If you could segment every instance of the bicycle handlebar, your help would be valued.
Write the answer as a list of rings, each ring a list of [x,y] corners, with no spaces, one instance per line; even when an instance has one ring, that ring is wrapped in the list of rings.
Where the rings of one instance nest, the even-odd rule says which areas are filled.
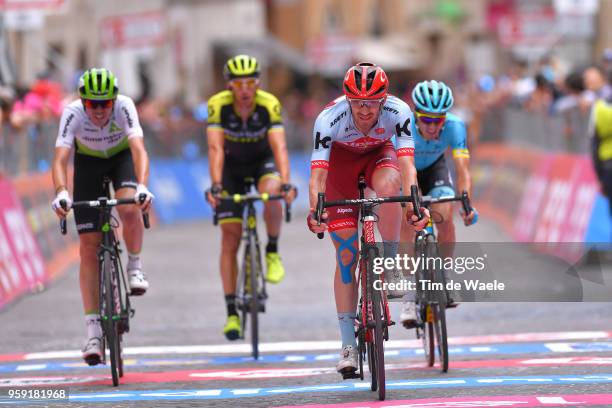
[[[139,198],[108,199],[107,197],[102,197],[95,200],[73,202],[71,208],[91,208],[100,209],[113,207],[121,205],[136,204],[142,204],[146,199],[146,194],[140,194]],[[66,218],[64,217],[60,219],[60,229],[62,235],[66,235],[67,231]],[[148,213],[143,212],[142,215],[144,225],[146,229],[150,229],[150,222]],[[66,200],[60,200],[60,205],[64,210],[68,210]]]
[[[317,225],[321,225],[321,219],[322,215],[325,205],[325,193],[318,193],[317,205],[315,215],[315,220],[317,221]],[[324,239],[324,232],[321,232],[316,234],[319,239]]]
[[[314,217],[318,224],[316,225],[321,225],[321,219],[324,208],[339,206],[371,204],[378,204],[398,202],[402,203],[407,202],[411,202],[413,206],[413,211],[421,221],[423,217],[420,207],[428,207],[432,204],[457,201],[461,201],[465,213],[468,214],[473,210],[470,204],[470,200],[467,191],[463,191],[461,196],[444,197],[436,198],[429,196],[420,196],[417,185],[411,185],[411,192],[410,196],[397,196],[377,198],[349,199],[333,201],[325,201],[325,193],[318,193],[317,202]],[[317,233],[318,239],[323,239],[325,233]]]
[[[432,204],[444,203],[449,202],[461,201],[463,210],[468,215],[473,209],[471,206],[469,197],[467,191],[463,191],[460,196],[445,196],[436,198],[429,196],[421,196],[421,205],[427,207],[428,207]]]
[[[413,213],[417,215],[419,221],[422,220],[423,216],[420,209],[421,209],[421,201],[419,197],[419,191],[417,186],[415,185],[411,185],[410,188],[411,191],[410,200],[413,206]]]
[[[267,201],[282,200],[285,198],[284,195],[271,195],[267,193],[251,193],[247,194],[235,194],[228,196],[216,197],[217,200],[227,202],[235,203],[239,204],[246,203],[253,203],[258,201],[267,202]],[[287,223],[291,221],[291,205],[286,203],[285,206],[286,212],[285,219]],[[218,220],[217,211],[213,209],[213,225],[218,225]]]
[[[399,203],[406,202],[411,202],[414,208],[420,209],[418,190],[418,186],[414,185],[411,188],[411,196],[398,196],[370,198],[348,199],[332,201],[325,201],[325,193],[318,193],[316,210],[315,211],[314,217],[319,226],[320,224],[324,208],[340,206],[362,205],[367,204]],[[325,233],[317,233],[318,239],[323,239]],[[419,219],[422,219],[422,215],[419,210]]]

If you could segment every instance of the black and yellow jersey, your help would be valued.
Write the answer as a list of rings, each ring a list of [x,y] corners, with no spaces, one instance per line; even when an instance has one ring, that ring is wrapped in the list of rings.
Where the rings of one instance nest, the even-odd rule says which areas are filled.
[[[589,125],[590,129],[590,133],[594,135],[595,139],[596,151],[594,152],[597,160],[602,161],[612,160],[612,103],[601,99],[596,101],[592,108],[591,117]]]
[[[233,108],[234,97],[232,91],[226,90],[213,95],[208,101],[208,128],[218,128],[223,129],[225,138],[224,147],[226,159],[242,161],[249,161],[271,156],[272,152],[267,137],[268,133],[283,129],[281,113],[281,104],[275,96],[262,90],[257,90],[255,98],[255,107],[245,123]]]

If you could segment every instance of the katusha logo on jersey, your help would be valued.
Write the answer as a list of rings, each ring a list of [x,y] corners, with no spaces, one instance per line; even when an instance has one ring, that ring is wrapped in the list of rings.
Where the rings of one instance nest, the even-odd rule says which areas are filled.
[[[385,142],[385,140],[378,139],[370,137],[363,137],[353,141],[346,142],[346,146],[347,145],[355,149],[367,149],[378,146]]]

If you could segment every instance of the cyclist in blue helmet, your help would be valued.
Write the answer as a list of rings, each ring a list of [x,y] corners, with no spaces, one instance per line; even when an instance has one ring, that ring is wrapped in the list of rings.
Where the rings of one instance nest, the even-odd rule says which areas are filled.
[[[415,143],[415,165],[418,177],[418,183],[423,194],[435,197],[455,196],[455,187],[445,159],[445,152],[450,146],[457,176],[457,192],[465,190],[471,195],[472,184],[469,168],[469,153],[467,145],[466,125],[459,117],[449,112],[454,102],[452,90],[444,82],[431,80],[418,83],[412,91],[412,99],[415,105],[412,133]],[[438,232],[438,241],[442,244],[440,248],[442,258],[453,256],[454,245],[447,245],[455,242],[455,230],[453,220],[453,203],[445,203],[433,206],[432,210],[441,215],[444,221],[436,224]],[[416,314],[414,300],[407,294],[403,300],[403,305],[400,320],[407,329],[416,325]],[[414,242],[414,230],[405,223],[402,227],[401,242]],[[479,218],[475,210],[467,214],[461,214],[465,225],[474,224]],[[451,307],[456,305],[452,299],[448,302]]]

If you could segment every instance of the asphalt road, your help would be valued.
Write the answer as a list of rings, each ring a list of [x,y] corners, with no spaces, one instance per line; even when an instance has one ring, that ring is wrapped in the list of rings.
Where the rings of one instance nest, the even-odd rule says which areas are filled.
[[[340,346],[332,287],[334,256],[330,242],[318,240],[306,230],[302,216],[284,227],[280,249],[288,274],[281,284],[269,287],[270,298],[260,324],[264,360],[249,360],[248,342],[227,342],[221,332],[226,316],[218,270],[219,232],[208,222],[156,227],[147,233],[143,259],[151,287],[146,296],[132,300],[137,311],[124,342],[127,372],[118,390],[110,385],[110,370],[106,367],[89,368],[79,363],[78,351],[86,339],[75,267],[42,293],[28,296],[0,313],[0,397],[15,387],[66,387],[74,401],[59,401],[52,406],[105,406],[228,406],[252,407],[358,403],[364,407],[376,400],[363,381],[345,381],[333,370]],[[576,302],[465,303],[447,313],[451,350],[451,366],[447,375],[434,368],[425,368],[414,333],[397,326],[391,327],[387,359],[388,403],[405,406],[494,406],[464,402],[460,405],[445,405],[440,401],[475,395],[492,402],[492,396],[536,398],[539,405],[515,404],[519,406],[560,406],[572,395],[610,394],[598,397],[583,397],[584,402],[566,406],[612,406],[612,304]],[[459,241],[506,242],[505,236],[485,220],[470,228],[457,227]],[[534,273],[541,268],[554,269],[556,261],[526,252],[522,247],[508,244],[505,255],[519,266],[527,258]],[[610,264],[584,270],[612,283]],[[398,401],[440,398],[425,405]],[[393,304],[393,311],[397,314],[399,305]]]

